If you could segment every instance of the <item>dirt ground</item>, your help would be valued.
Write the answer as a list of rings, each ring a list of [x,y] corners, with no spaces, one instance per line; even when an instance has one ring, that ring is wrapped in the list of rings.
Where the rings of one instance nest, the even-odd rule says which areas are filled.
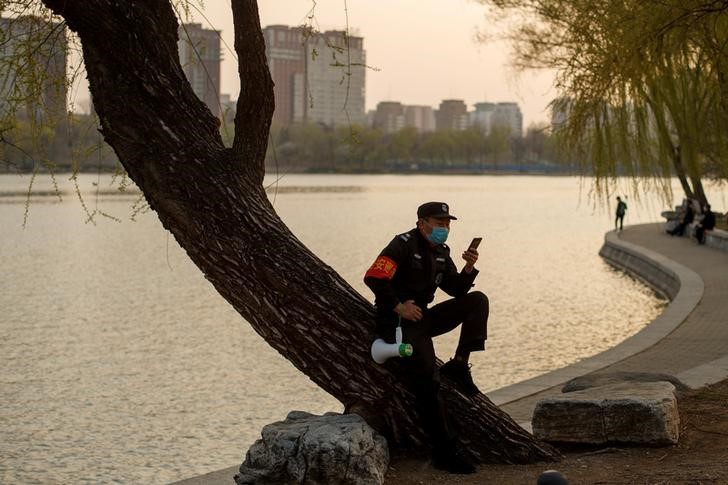
[[[673,446],[653,448],[614,446],[603,448],[559,448],[565,457],[561,462],[529,465],[481,465],[475,475],[452,475],[435,469],[426,461],[401,456],[392,458],[385,483],[395,485],[460,484],[472,485],[477,484],[535,484],[539,475],[546,470],[558,470],[567,478],[570,484],[659,484],[663,485],[686,484],[715,484],[728,485],[728,379],[715,385],[685,394],[679,398],[678,403],[681,421],[679,443]]]

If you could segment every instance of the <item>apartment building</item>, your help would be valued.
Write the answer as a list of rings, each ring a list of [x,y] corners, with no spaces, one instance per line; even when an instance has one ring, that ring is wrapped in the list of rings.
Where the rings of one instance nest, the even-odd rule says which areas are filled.
[[[222,59],[220,35],[220,31],[202,28],[201,24],[195,23],[188,23],[179,25],[178,38],[178,47],[181,66],[194,92],[207,106],[215,117],[220,118],[223,114],[221,109],[220,94],[221,63]]]
[[[22,16],[10,18],[0,18],[0,109],[3,115],[31,118],[39,122],[51,124],[65,117],[67,109],[68,82],[66,72],[68,47],[65,26],[36,16]]]
[[[292,28],[285,25],[271,25],[263,29],[266,46],[266,56],[273,81],[276,106],[273,117],[274,122],[285,126],[294,122],[309,122],[320,123],[330,127],[363,124],[365,120],[365,99],[366,57],[362,37],[349,35],[342,31],[328,31],[319,33],[296,27]]]

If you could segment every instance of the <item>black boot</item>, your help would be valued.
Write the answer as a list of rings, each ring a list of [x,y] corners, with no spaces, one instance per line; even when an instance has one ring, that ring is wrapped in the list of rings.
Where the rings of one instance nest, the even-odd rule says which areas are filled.
[[[470,369],[470,365],[456,359],[451,359],[440,368],[440,374],[453,382],[462,392],[468,396],[473,396],[481,392],[480,391],[473,381]]]

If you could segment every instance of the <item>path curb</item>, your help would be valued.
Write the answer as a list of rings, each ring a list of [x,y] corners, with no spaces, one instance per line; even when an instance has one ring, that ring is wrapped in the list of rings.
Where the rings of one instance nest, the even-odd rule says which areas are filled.
[[[605,241],[599,253],[606,262],[639,279],[659,293],[672,300],[659,316],[643,329],[614,347],[573,364],[521,382],[487,393],[487,397],[496,405],[500,406],[510,403],[564,383],[574,378],[594,372],[643,351],[652,346],[667,336],[687,318],[700,301],[704,292],[704,283],[701,277],[691,269],[651,250],[621,240],[618,232],[612,231],[605,235]]]

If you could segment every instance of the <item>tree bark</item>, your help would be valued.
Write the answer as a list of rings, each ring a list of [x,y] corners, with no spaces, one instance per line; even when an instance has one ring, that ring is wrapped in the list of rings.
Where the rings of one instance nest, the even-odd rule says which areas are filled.
[[[695,198],[694,194],[688,180],[684,166],[682,160],[681,152],[679,146],[673,147],[673,156],[672,160],[676,175],[678,178],[685,194],[686,198],[691,199]]]
[[[701,208],[705,207],[708,203],[707,197],[705,193],[701,179],[699,175],[692,174],[688,175],[685,169],[680,148],[679,146],[673,148],[673,165],[678,178],[685,194],[688,199],[694,199],[699,201]]]
[[[699,175],[691,175],[690,178],[695,196],[695,197],[699,202],[702,210],[708,203],[707,197],[704,190],[701,178]]]
[[[368,353],[374,330],[372,305],[298,241],[276,214],[262,187],[265,150],[273,107],[273,87],[266,62],[256,2],[252,0],[232,0],[241,87],[233,147],[226,150],[220,138],[217,121],[192,91],[180,67],[177,48],[177,20],[168,0],[123,1],[119,0],[42,0],[80,36],[93,101],[101,121],[103,135],[162,222],[216,289],[271,346],[351,411],[359,413],[388,438],[392,446],[423,447],[425,440],[418,418],[413,413],[413,397],[403,384],[403,373],[397,362],[378,367]],[[553,459],[559,455],[549,446],[535,440],[482,395],[469,400],[446,384],[444,390],[461,436],[480,462],[522,463]]]

